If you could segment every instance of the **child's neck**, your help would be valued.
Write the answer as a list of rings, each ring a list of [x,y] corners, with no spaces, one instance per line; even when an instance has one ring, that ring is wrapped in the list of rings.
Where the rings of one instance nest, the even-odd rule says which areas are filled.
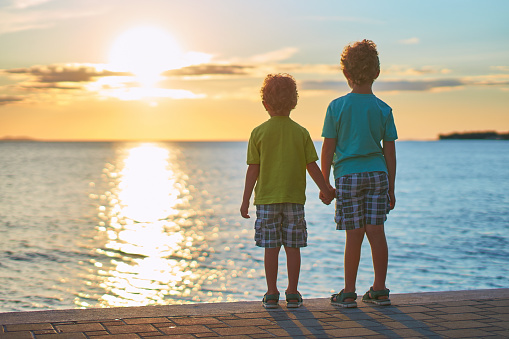
[[[373,94],[372,87],[372,83],[367,83],[359,85],[357,84],[352,84],[351,89],[352,87],[352,89],[351,93],[364,94]]]
[[[289,117],[290,113],[290,111],[286,112],[274,112],[270,110],[268,112],[271,117],[278,116]]]

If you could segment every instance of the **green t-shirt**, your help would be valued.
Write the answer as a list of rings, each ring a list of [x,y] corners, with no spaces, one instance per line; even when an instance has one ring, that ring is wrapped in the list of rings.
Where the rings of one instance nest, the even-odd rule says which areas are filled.
[[[328,106],[322,132],[322,138],[336,138],[336,147],[333,161],[334,167],[334,177],[338,178],[347,174],[377,171],[387,171],[381,141],[394,141],[398,138],[391,107],[372,94],[349,93],[332,101]]]
[[[309,134],[307,130],[286,116],[273,116],[267,121],[257,127],[252,131],[248,146],[247,159],[247,164],[260,164],[260,170],[255,189],[255,195],[254,204],[296,203],[304,205],[306,198],[305,194],[306,182],[306,165],[319,159]]]

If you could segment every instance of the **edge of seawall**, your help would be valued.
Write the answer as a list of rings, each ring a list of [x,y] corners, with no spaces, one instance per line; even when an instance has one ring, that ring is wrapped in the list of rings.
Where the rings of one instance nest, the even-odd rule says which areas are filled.
[[[52,322],[87,321],[106,319],[114,319],[144,317],[177,316],[204,316],[237,313],[245,313],[265,311],[261,305],[261,301],[240,301],[242,302],[188,304],[180,305],[162,305],[131,307],[75,309],[51,310],[0,313],[0,325]],[[391,294],[392,303],[397,306],[406,305],[420,305],[432,303],[457,302],[468,300],[503,299],[509,299],[509,288],[502,288],[498,289],[468,290],[435,292],[424,292],[397,294]],[[330,305],[328,298],[305,299],[305,311],[321,310],[334,307]],[[270,312],[286,311],[286,307],[281,307]]]

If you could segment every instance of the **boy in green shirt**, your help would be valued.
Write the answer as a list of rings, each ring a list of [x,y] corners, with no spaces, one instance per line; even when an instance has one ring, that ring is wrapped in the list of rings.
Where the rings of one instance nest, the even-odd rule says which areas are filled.
[[[300,247],[307,247],[307,232],[304,211],[306,180],[306,169],[321,191],[322,200],[332,201],[334,195],[329,189],[316,162],[318,157],[308,131],[290,118],[290,112],[297,104],[298,95],[295,80],[289,74],[268,74],[261,89],[262,102],[271,118],[253,130],[248,145],[246,181],[242,204],[240,210],[242,217],[249,218],[248,210],[251,196],[254,187],[257,219],[255,223],[255,237],[256,245],[265,248],[264,263],[268,290],[262,301],[265,308],[278,308],[279,292],[277,288],[278,258],[281,246],[284,245],[287,258],[288,284],[286,295],[287,307],[301,307],[302,298],[297,288],[300,270]]]

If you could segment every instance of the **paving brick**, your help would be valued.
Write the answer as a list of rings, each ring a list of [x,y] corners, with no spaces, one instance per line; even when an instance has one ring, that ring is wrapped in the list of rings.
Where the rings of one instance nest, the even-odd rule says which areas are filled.
[[[106,335],[110,334],[105,330],[103,331],[99,331],[85,332],[86,335],[90,337],[95,336]]]
[[[46,339],[87,339],[87,338],[84,334],[80,332],[75,332],[77,333],[67,333],[53,334],[49,334],[37,335],[36,338],[39,339],[39,338]]]
[[[5,332],[21,331],[40,330],[54,329],[51,323],[40,323],[32,324],[28,323],[30,324],[21,324],[5,325]]]
[[[198,338],[205,338],[216,337],[220,337],[219,334],[215,333],[212,333],[209,332],[205,333],[201,333],[193,334]]]
[[[267,311],[265,312],[259,312],[241,313],[235,315],[239,318],[247,319],[258,318],[262,318],[271,317],[271,314]]]
[[[156,317],[152,318],[133,318],[123,319],[123,322],[125,322],[125,324],[149,324],[170,322],[169,318],[163,317]]]
[[[265,333],[265,331],[255,326],[246,326],[242,327],[236,327],[222,328],[218,328],[214,329],[215,332],[219,334],[224,336],[235,335],[245,335],[259,333]]]
[[[475,307],[469,306],[451,306],[444,308],[440,309],[440,310],[449,314],[456,313],[476,313],[482,310],[480,309]]]
[[[201,325],[219,324],[223,324],[224,323],[215,318],[211,317],[205,317],[195,318],[189,317],[187,318],[182,318],[172,319],[175,324],[180,325],[194,325],[192,324]]]
[[[107,327],[107,330],[112,334],[138,333],[145,332],[158,332],[158,331],[155,327],[150,324],[135,324],[133,325],[111,326]]]
[[[436,316],[439,318],[444,319],[449,321],[468,320],[479,320],[486,319],[486,317],[475,313],[455,313],[451,314],[448,314]]]
[[[104,326],[117,326],[124,325],[127,324],[123,321],[121,320],[110,320],[108,321],[101,321],[100,323]]]
[[[484,331],[480,329],[460,329],[456,330],[453,330],[437,331],[437,334],[443,337],[452,338],[484,338],[489,336],[491,334],[488,332]]]
[[[184,334],[194,334],[201,333],[212,332],[211,330],[203,325],[191,325],[187,326],[173,326],[159,327],[159,330],[165,334],[169,335]]]
[[[55,326],[56,329],[58,333],[80,332],[93,331],[97,331],[104,330],[104,327],[99,323],[92,323],[90,324],[81,324],[63,325],[59,325]]]
[[[40,334],[38,335],[45,334],[53,334],[57,333],[54,329],[50,330],[49,329],[47,330],[35,330],[31,332],[34,332],[32,333],[36,335]]]
[[[344,328],[342,329],[326,330],[325,333],[331,336],[336,337],[352,337],[361,336],[359,337],[366,336],[375,335],[378,333],[377,332],[364,328]]]
[[[417,305],[415,306],[401,306],[397,307],[397,311],[399,311],[395,313],[403,313],[407,314],[409,313],[428,312],[432,310],[433,309],[426,307]]]
[[[241,320],[224,320],[224,324],[225,323],[230,326],[234,327],[245,326],[251,326],[266,325],[270,325],[274,322],[264,319],[243,319]]]
[[[346,321],[342,321],[330,322],[327,324],[338,328],[349,328],[362,327],[362,325],[355,321],[351,321],[347,320]]]
[[[34,338],[31,332],[27,331],[20,331],[16,332],[0,332],[0,338],[3,339],[32,339]]]
[[[142,338],[138,335],[136,334],[129,334],[125,333],[123,334],[119,334],[100,336],[94,336],[93,339],[138,339]]]
[[[477,328],[490,327],[490,326],[491,325],[473,320],[471,321],[453,321],[442,323],[441,326],[452,329],[473,329]]]
[[[158,331],[156,332],[147,332],[135,333],[137,334],[143,338],[161,338],[159,337],[164,335],[164,334]]]

